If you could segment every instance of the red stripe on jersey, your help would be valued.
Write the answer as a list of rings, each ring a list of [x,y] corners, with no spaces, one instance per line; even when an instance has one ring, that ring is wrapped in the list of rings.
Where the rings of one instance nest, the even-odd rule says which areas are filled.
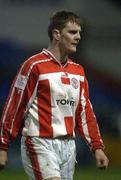
[[[39,116],[40,130],[40,137],[53,137],[53,132],[51,124],[52,118],[51,120],[52,115],[51,108],[51,104],[50,87],[49,80],[41,80],[40,82],[39,80],[37,93],[38,101],[38,112]]]
[[[64,84],[70,84],[70,79],[66,77],[61,77],[61,82]]]
[[[73,136],[73,118],[71,117],[64,117],[65,124],[67,133],[68,135]]]
[[[31,141],[31,138],[29,137],[28,136],[25,142],[27,149],[28,155],[30,159],[32,165],[33,173],[34,171],[35,180],[42,180],[42,177],[39,164],[37,154],[34,148],[34,146]]]

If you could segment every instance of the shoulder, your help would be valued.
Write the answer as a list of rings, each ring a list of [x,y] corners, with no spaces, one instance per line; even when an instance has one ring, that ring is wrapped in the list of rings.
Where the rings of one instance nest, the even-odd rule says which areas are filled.
[[[68,65],[69,63],[71,67],[75,69],[76,69],[76,71],[80,74],[85,76],[85,74],[83,66],[79,64],[74,62],[72,59],[68,59]]]
[[[51,59],[46,56],[43,52],[36,54],[32,56],[25,60],[21,67],[21,72],[22,74],[26,74],[29,72],[27,71],[32,71],[32,69],[36,68],[38,64],[42,64],[46,62],[51,61]]]

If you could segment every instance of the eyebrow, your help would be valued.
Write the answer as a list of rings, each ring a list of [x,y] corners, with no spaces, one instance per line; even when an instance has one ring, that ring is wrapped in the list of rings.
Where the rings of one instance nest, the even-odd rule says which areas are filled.
[[[69,32],[76,33],[77,32],[81,33],[81,29],[77,30],[73,29],[75,30],[69,30]]]

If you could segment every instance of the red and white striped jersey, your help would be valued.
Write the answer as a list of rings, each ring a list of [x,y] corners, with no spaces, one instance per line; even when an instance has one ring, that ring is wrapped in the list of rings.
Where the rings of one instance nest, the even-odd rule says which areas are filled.
[[[61,65],[59,61],[47,50],[43,49],[44,50],[40,53],[27,59],[21,67],[13,83],[5,105],[0,123],[0,149],[8,149],[10,139],[15,138],[22,126],[22,134],[25,136],[35,136],[49,138],[56,138],[60,136],[64,136],[68,135],[74,137],[75,137],[75,131],[78,131],[81,136],[83,136],[86,141],[92,149],[102,148],[103,144],[98,127],[94,113],[89,99],[87,82],[85,77],[83,68],[78,64],[74,63],[71,59],[68,59],[65,65]]]

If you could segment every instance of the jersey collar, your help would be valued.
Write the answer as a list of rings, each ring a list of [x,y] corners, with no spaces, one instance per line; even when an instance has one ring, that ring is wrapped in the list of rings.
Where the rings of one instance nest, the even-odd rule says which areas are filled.
[[[43,53],[49,56],[52,60],[56,62],[61,66],[65,67],[67,65],[68,61],[67,59],[67,61],[64,65],[61,63],[60,62],[49,50],[44,48],[43,51]]]

